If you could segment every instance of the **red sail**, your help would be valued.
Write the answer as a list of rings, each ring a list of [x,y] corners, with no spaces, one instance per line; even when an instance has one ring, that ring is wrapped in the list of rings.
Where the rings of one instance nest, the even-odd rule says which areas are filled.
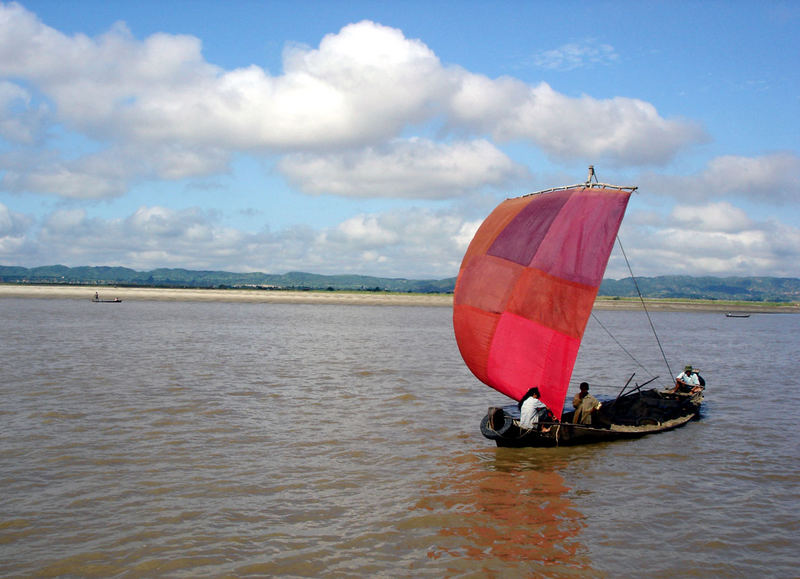
[[[454,330],[462,358],[479,380],[518,401],[530,387],[539,386],[542,401],[560,418],[580,343],[632,189],[587,184],[506,200],[491,213],[478,230],[462,261],[454,296]]]

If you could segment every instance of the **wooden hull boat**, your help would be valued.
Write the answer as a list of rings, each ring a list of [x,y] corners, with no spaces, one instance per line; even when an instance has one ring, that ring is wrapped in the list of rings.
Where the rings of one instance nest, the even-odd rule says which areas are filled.
[[[573,412],[564,413],[561,421],[542,422],[531,429],[519,427],[519,412],[516,405],[501,407],[490,407],[480,426],[482,434],[501,447],[543,447],[568,446],[635,438],[671,430],[684,425],[698,416],[703,397],[701,392],[691,395],[652,389],[630,393],[612,401],[605,402],[593,417],[590,425],[572,423]]]
[[[726,312],[726,317],[733,318],[749,318],[751,314],[740,314],[728,312],[727,314]]]
[[[490,213],[477,230],[463,258],[454,292],[453,323],[457,345],[467,366],[479,381],[520,403],[535,398],[534,408],[546,408],[553,418],[531,430],[519,427],[517,406],[490,408],[481,425],[481,432],[500,446],[549,446],[577,444],[637,437],[682,426],[698,414],[703,392],[693,395],[642,389],[658,375],[623,395],[635,372],[617,397],[594,412],[590,425],[572,423],[574,414],[563,410],[580,344],[630,197],[637,188],[599,183],[591,165],[586,182],[505,199]],[[669,376],[673,374],[664,356]]]
[[[97,303],[121,303],[122,301],[123,300],[117,298],[113,299],[98,299],[94,298],[93,297],[92,302]]]

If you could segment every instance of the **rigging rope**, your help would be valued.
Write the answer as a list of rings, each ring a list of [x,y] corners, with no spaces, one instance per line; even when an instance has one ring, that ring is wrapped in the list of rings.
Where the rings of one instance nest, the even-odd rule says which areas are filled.
[[[633,274],[629,261],[622,245],[619,235],[617,235],[617,241],[627,266],[643,308],[649,322],[655,338],[667,368],[669,377],[673,375],[666,356],[649,313],[645,304],[645,302],[635,277]]]
[[[592,317],[600,326],[623,351],[641,368],[649,375],[653,375],[653,373],[648,369],[640,362],[636,358],[633,354],[631,354],[609,329],[605,327],[598,317],[592,312]]]

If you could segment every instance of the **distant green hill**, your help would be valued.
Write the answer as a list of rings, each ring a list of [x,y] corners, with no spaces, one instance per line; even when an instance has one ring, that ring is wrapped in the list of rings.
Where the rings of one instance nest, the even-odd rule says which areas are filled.
[[[782,302],[800,302],[800,278],[754,277],[724,277],[660,276],[658,277],[637,277],[636,281],[643,296],[649,298],[722,300]],[[633,279],[629,277],[619,280],[604,279],[598,294],[602,296],[638,297]]]
[[[220,271],[199,271],[180,269],[157,269],[143,272],[123,267],[69,267],[58,265],[31,268],[0,266],[0,283],[58,284],[81,285],[110,285],[189,288],[243,288],[266,289],[378,291],[425,293],[452,293],[455,283],[455,278],[439,280],[412,280],[401,278],[386,278],[357,275],[323,275],[300,272],[291,272],[284,274],[246,273],[235,273]]]
[[[162,268],[144,272],[122,267],[87,266],[74,268],[58,265],[29,268],[0,265],[0,283],[143,286],[155,287],[202,288],[234,288],[351,291],[380,291],[426,293],[453,293],[456,278],[432,280],[417,280],[356,275],[324,275],[301,272],[290,272],[285,274],[239,273]],[[800,278],[752,277],[724,277],[659,276],[635,278],[644,297],[651,298],[786,302],[800,302]],[[636,297],[637,293],[632,277],[619,280],[604,279],[598,295],[609,297]]]

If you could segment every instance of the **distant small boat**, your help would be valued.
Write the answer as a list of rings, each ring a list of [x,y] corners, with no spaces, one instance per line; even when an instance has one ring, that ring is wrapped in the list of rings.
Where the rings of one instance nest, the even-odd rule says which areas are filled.
[[[118,298],[110,299],[101,299],[97,293],[94,296],[91,301],[95,303],[120,303],[123,301],[122,300]]]
[[[749,318],[751,314],[742,314],[744,313],[739,314],[730,312],[726,312],[726,317],[735,318]]]

